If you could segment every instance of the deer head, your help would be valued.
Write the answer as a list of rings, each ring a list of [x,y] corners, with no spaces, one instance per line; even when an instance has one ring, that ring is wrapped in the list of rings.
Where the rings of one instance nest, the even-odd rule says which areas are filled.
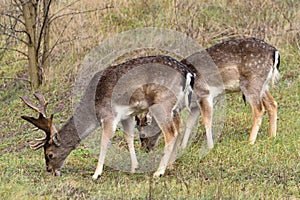
[[[60,152],[56,150],[59,149],[61,145],[60,142],[60,138],[58,132],[56,128],[53,124],[53,114],[49,117],[46,116],[46,108],[48,104],[42,94],[36,93],[35,92],[34,97],[38,100],[39,104],[38,106],[33,103],[30,99],[28,95],[25,97],[21,97],[21,100],[29,107],[39,113],[39,117],[37,118],[26,116],[21,116],[21,118],[29,122],[34,125],[39,129],[44,130],[44,137],[36,139],[30,143],[30,149],[37,150],[41,148],[44,147],[44,151],[47,169],[47,171],[52,172],[56,175],[60,175],[60,169],[65,159],[63,156],[58,155],[54,152]]]
[[[160,135],[161,135],[161,131],[155,119],[152,120],[152,116],[150,115],[148,111],[146,112],[148,113],[143,113],[139,115],[135,116],[136,126],[140,136],[141,146],[148,152],[152,151],[158,144],[158,140]]]

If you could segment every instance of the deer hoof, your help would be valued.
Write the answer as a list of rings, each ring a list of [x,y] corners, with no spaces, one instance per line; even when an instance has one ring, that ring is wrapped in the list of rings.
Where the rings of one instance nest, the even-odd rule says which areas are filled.
[[[101,177],[100,173],[98,176],[98,174],[94,174],[92,177],[93,180],[96,180],[101,178]]]
[[[138,166],[131,169],[131,173],[135,173],[138,169],[139,171],[139,167]]]
[[[249,141],[250,146],[251,145],[254,145],[255,143],[255,141]]]
[[[160,171],[156,171],[153,175],[154,178],[159,178],[163,176],[164,172]]]
[[[159,178],[163,176],[163,174],[156,174],[156,173],[152,176],[155,178]]]

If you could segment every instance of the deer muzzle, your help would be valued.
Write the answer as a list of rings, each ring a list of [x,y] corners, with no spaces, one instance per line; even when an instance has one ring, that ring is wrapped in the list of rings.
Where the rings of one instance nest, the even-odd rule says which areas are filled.
[[[51,174],[55,176],[60,176],[61,174],[61,170],[59,169],[54,169],[50,167],[47,166],[46,170],[47,168],[47,172],[53,173]]]

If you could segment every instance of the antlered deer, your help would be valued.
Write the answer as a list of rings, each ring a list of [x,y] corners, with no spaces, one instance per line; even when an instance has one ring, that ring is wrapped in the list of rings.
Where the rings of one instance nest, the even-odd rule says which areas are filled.
[[[145,57],[137,58],[115,66],[109,67],[102,71],[95,74],[88,86],[84,95],[74,113],[58,132],[52,122],[53,114],[49,119],[46,115],[46,108],[47,104],[43,96],[39,94],[34,94],[41,106],[34,105],[30,100],[28,96],[22,99],[26,105],[35,110],[40,114],[38,119],[26,116],[21,117],[33,124],[45,132],[45,137],[37,140],[39,141],[31,146],[34,150],[44,147],[44,152],[46,161],[47,171],[52,172],[56,175],[60,175],[61,168],[67,156],[77,147],[81,140],[96,128],[99,122],[103,129],[101,140],[101,146],[98,164],[92,179],[96,179],[101,176],[105,157],[109,144],[120,121],[124,130],[124,136],[128,145],[131,158],[131,167],[132,173],[138,167],[138,163],[135,153],[133,140],[134,138],[134,116],[147,110],[151,111],[157,122],[165,137],[165,145],[164,154],[157,170],[153,176],[159,176],[163,175],[173,150],[174,143],[178,134],[180,119],[177,111],[177,107],[183,107],[179,104],[189,105],[188,98],[192,89],[194,74],[183,64],[167,56],[151,56]]]
[[[208,141],[209,148],[213,148],[212,131],[212,127],[213,99],[222,93],[223,90],[229,93],[237,92],[241,91],[245,98],[252,108],[253,116],[252,128],[250,133],[249,142],[254,145],[265,108],[269,116],[269,136],[276,137],[277,109],[277,104],[269,91],[269,83],[273,83],[278,80],[279,76],[278,70],[280,61],[279,51],[274,47],[261,40],[254,38],[246,38],[244,39],[229,40],[215,45],[203,51],[194,54],[181,61],[191,69],[201,73],[209,86],[209,98],[199,98],[200,111],[197,105],[191,108],[192,111],[189,116],[187,122],[186,129],[182,143],[182,148],[186,147],[192,127],[196,123],[201,111]],[[139,127],[143,135],[141,139],[146,147],[150,150],[156,145],[160,132],[156,133],[148,133],[152,130],[157,130],[157,128],[152,128],[147,130],[147,126]],[[208,69],[212,66],[207,65],[211,60],[216,66],[219,74],[213,73]],[[220,76],[224,84],[215,84],[214,76]],[[194,93],[197,93],[197,76],[196,74]],[[148,139],[147,135],[150,135]]]

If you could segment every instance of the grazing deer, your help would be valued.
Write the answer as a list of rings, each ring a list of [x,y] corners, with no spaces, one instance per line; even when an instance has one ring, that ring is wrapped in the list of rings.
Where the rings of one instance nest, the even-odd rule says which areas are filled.
[[[189,105],[188,98],[192,89],[194,74],[183,64],[167,56],[152,56],[137,58],[115,66],[109,67],[102,71],[95,74],[90,82],[84,95],[74,113],[58,132],[52,123],[53,115],[46,117],[46,109],[47,103],[41,94],[34,94],[41,106],[34,105],[30,100],[28,96],[22,99],[25,104],[39,113],[39,119],[26,116],[21,117],[45,132],[45,137],[37,140],[37,143],[31,145],[32,149],[36,150],[43,147],[46,161],[47,171],[52,172],[56,175],[60,175],[61,168],[68,155],[77,147],[81,140],[94,130],[100,122],[103,129],[101,139],[101,146],[98,164],[92,179],[96,179],[100,177],[102,173],[105,156],[110,142],[120,121],[124,130],[124,135],[129,148],[131,159],[131,168],[132,172],[139,167],[134,148],[134,116],[139,114],[148,110],[152,113],[156,120],[165,137],[165,145],[164,154],[157,170],[154,174],[155,177],[162,176],[164,173],[173,149],[174,143],[178,133],[180,119],[177,111],[177,107],[182,107],[182,104]]]
[[[190,114],[187,121],[186,128],[182,144],[182,148],[186,147],[192,128],[197,121],[201,111],[208,141],[208,147],[213,148],[212,127],[213,99],[219,95],[224,91],[230,93],[241,91],[244,99],[250,104],[253,114],[253,120],[249,140],[250,144],[254,144],[263,117],[264,109],[267,110],[269,117],[269,135],[276,138],[277,110],[277,104],[269,91],[269,82],[273,84],[278,80],[279,76],[278,70],[280,62],[280,58],[279,51],[274,47],[261,40],[254,38],[244,38],[246,39],[229,40],[215,45],[203,51],[194,54],[181,61],[188,66],[191,70],[195,70],[196,76],[194,92],[197,93],[197,72],[200,72],[209,86],[209,94],[208,98],[199,98],[199,103],[200,109],[192,105]],[[148,150],[154,148],[161,133],[154,127],[148,130],[146,126],[138,128],[142,134],[141,139]],[[224,84],[215,84],[215,80],[214,76],[220,76]],[[209,70],[213,67],[208,60],[211,60],[217,67],[218,74],[213,70]],[[150,133],[151,130],[157,130],[153,133]]]

